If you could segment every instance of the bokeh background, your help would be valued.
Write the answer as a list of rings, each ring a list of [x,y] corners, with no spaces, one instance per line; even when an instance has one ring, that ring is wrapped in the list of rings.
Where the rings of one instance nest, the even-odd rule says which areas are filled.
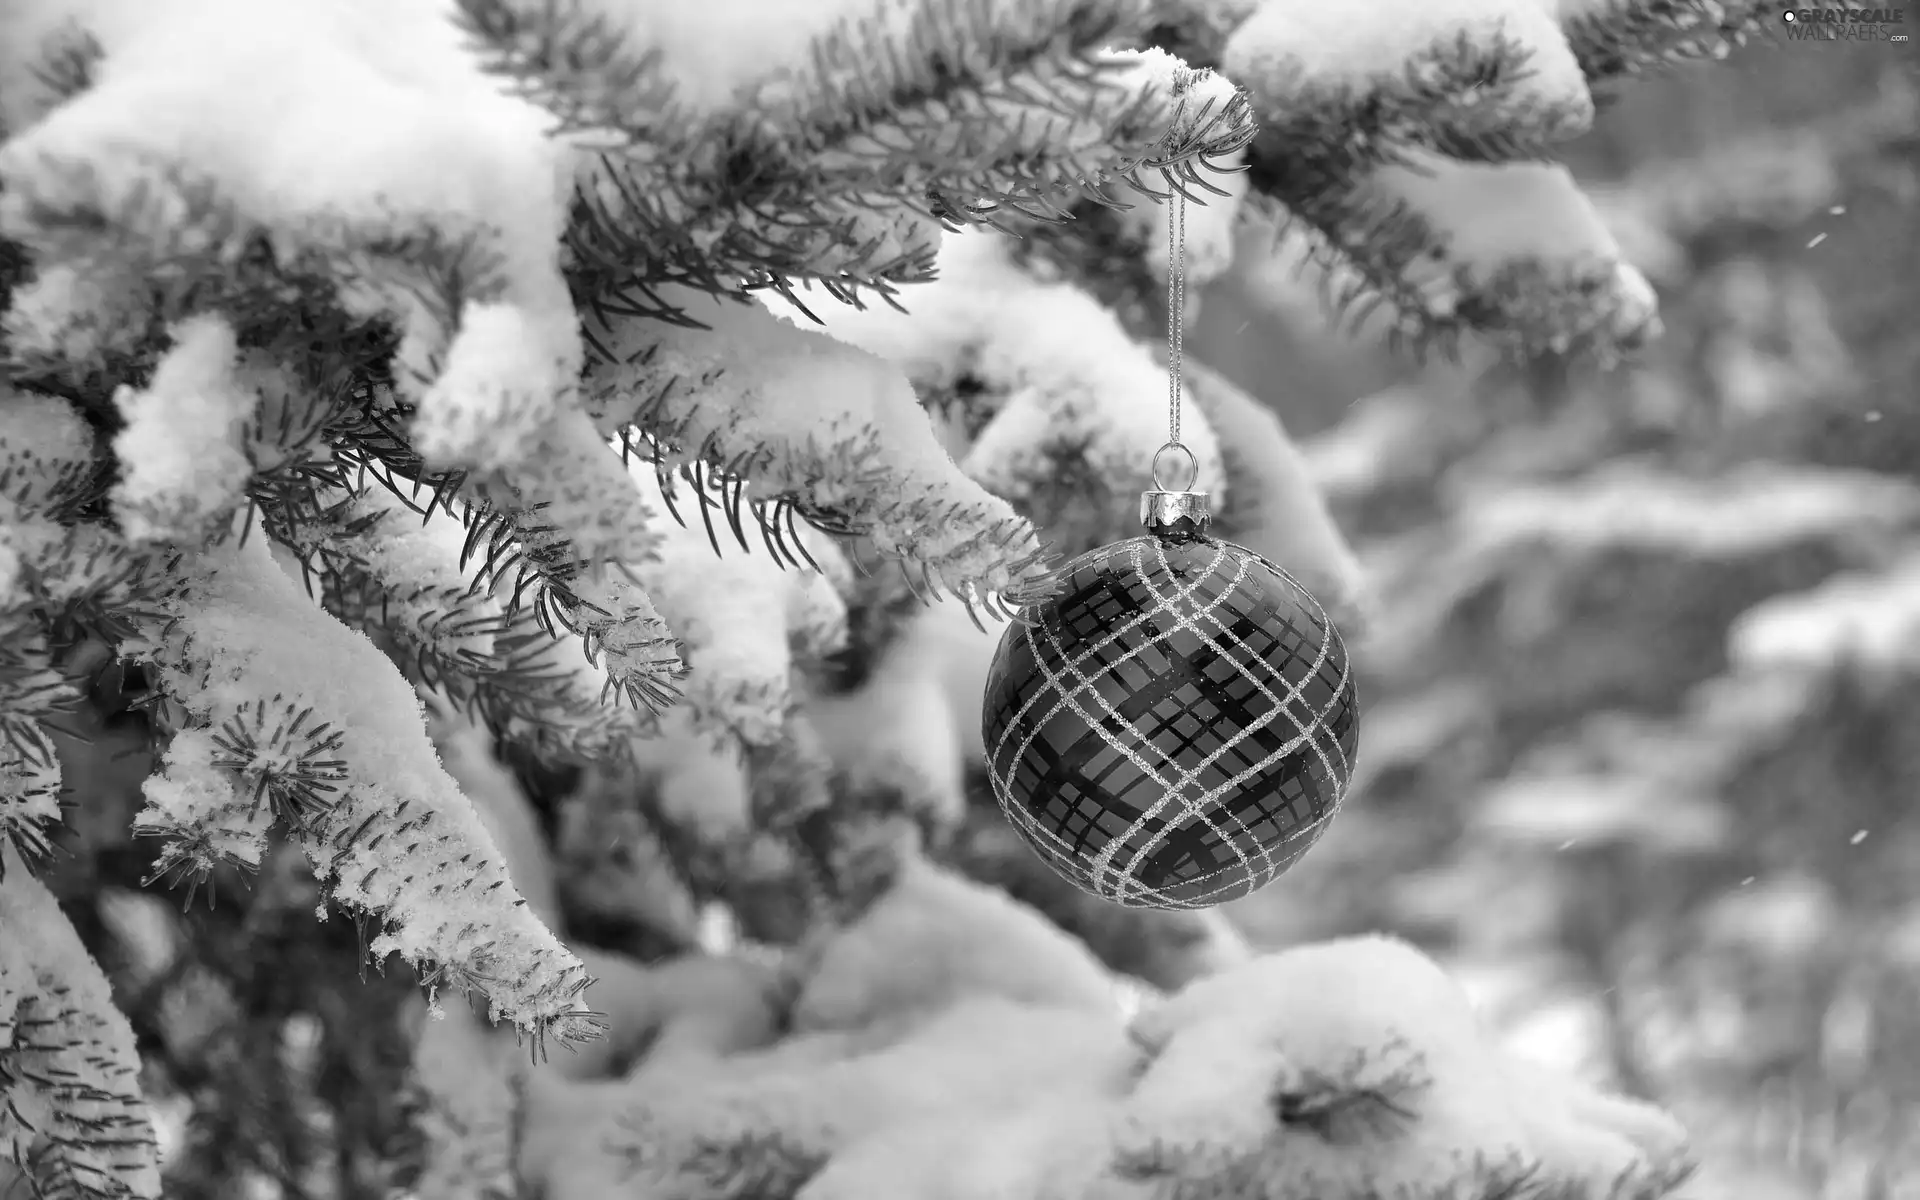
[[[1920,46],[1781,42],[1629,88],[1567,157],[1662,295],[1667,335],[1641,362],[1603,375],[1554,361],[1495,366],[1467,347],[1457,361],[1409,365],[1364,329],[1332,332],[1307,279],[1262,253],[1206,296],[1193,344],[1199,356],[1272,404],[1302,439],[1377,583],[1381,617],[1364,644],[1362,777],[1338,824],[1305,863],[1233,915],[1262,944],[1386,927],[1441,954],[1526,1049],[1673,1106],[1693,1125],[1709,1164],[1689,1194],[1750,1199],[1920,1197],[1920,462]]]

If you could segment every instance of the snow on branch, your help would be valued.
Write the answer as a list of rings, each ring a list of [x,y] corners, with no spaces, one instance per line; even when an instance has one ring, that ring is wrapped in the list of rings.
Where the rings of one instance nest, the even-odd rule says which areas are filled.
[[[1299,158],[1309,176],[1391,158],[1402,146],[1420,146],[1455,155],[1497,161],[1526,155],[1586,129],[1594,112],[1585,82],[1550,13],[1533,0],[1453,0],[1337,6],[1298,0],[1270,0],[1234,32],[1221,51],[1221,69],[1256,96],[1263,144]]]
[[[70,681],[55,669],[51,645],[38,612],[45,607],[64,608],[47,590],[74,581],[60,568],[75,565],[65,552],[73,546],[60,520],[86,497],[95,472],[93,435],[75,409],[64,401],[20,392],[0,381],[0,880],[4,880],[9,856],[31,867],[50,852],[52,831],[61,818],[62,771],[47,726],[79,699]]]
[[[599,353],[588,378],[601,428],[610,437],[645,437],[643,450],[667,469],[703,460],[716,463],[765,501],[787,501],[807,521],[833,533],[864,537],[936,594],[943,587],[969,599],[998,594],[1016,603],[1047,579],[1047,564],[1036,534],[1007,504],[967,478],[949,458],[905,379],[891,365],[822,333],[805,330],[757,305],[684,291],[675,295],[675,304],[707,327],[698,329],[638,318],[611,323],[590,331]]]
[[[1221,449],[1230,502],[1216,510],[1218,524],[1230,539],[1285,567],[1322,601],[1348,639],[1360,638],[1373,606],[1368,583],[1354,551],[1336,524],[1306,459],[1276,413],[1209,368],[1191,361],[1185,367],[1188,391],[1215,431]]]
[[[1911,483],[1871,472],[1757,463],[1713,477],[1688,478],[1645,463],[1625,461],[1580,480],[1553,485],[1491,488],[1465,497],[1457,517],[1466,556],[1480,556],[1550,544],[1571,553],[1596,554],[1616,550],[1648,550],[1696,558],[1737,559],[1811,541],[1837,538],[1866,539],[1910,528],[1920,517],[1920,492]]]
[[[1784,6],[1764,0],[1557,0],[1555,8],[1580,67],[1590,80],[1597,83],[1678,63],[1723,58],[1759,30],[1768,29],[1778,18]]]
[[[570,404],[537,430],[531,443],[520,448],[512,468],[469,482],[480,513],[468,530],[469,547],[494,542],[487,564],[491,587],[498,591],[506,562],[518,566],[518,577],[509,588],[512,608],[528,599],[544,628],[577,636],[589,661],[607,674],[609,695],[644,713],[656,713],[674,702],[684,667],[670,632],[633,571],[657,553],[659,515],[648,509],[620,458],[584,411]]]
[[[829,320],[829,331],[898,365],[928,398],[948,395],[964,379],[970,398],[942,416],[962,426],[961,469],[1058,538],[1062,552],[1078,552],[1137,532],[1130,513],[1133,497],[1150,486],[1154,453],[1168,438],[1168,386],[1164,370],[1150,349],[1131,338],[1114,313],[1074,284],[1041,282],[1010,262],[1008,238],[985,232],[952,235],[940,258],[940,280],[914,290],[910,313],[841,310]],[[1231,481],[1222,469],[1222,449],[1200,406],[1190,395],[1182,400],[1182,441],[1195,453],[1200,487],[1213,493],[1216,506],[1230,502]]]
[[[484,565],[468,561],[470,526],[478,519],[456,501],[449,506],[427,487],[369,467],[357,489],[321,491],[296,507],[262,507],[267,530],[297,561],[314,595],[335,618],[374,637],[414,680],[503,735],[533,745],[540,756],[582,760],[619,754],[620,748],[651,725],[652,713],[602,702],[613,688],[603,666],[589,661],[579,637],[560,628],[544,628],[531,605],[510,605],[516,579],[489,585]]]
[[[1584,131],[1593,116],[1592,82],[1652,62],[1723,50],[1775,12],[1752,3],[1720,4],[1713,0],[1570,0],[1555,7],[1524,0],[1455,0],[1339,6],[1291,0],[1169,0],[1155,38],[1197,66],[1216,65],[1251,93],[1260,128],[1247,157],[1254,187],[1311,230],[1333,303],[1341,310],[1387,303],[1401,312],[1400,338],[1447,347],[1463,330],[1474,330],[1526,355],[1590,349],[1603,358],[1634,349],[1652,328],[1652,297],[1568,181],[1547,182],[1552,168],[1520,165],[1496,174],[1492,166],[1543,159],[1552,145]],[[1430,211],[1436,190],[1471,193],[1475,204],[1512,192],[1531,207],[1524,246],[1479,249],[1469,264],[1456,244],[1467,222]],[[1497,233],[1511,224],[1473,209],[1473,225]],[[1429,255],[1441,257],[1443,281],[1437,309]],[[1434,188],[1409,184],[1406,173],[1435,178]],[[1458,182],[1475,171],[1485,184]]]
[[[1882,572],[1853,572],[1828,580],[1810,591],[1773,597],[1742,614],[1729,630],[1729,657],[1736,666],[1748,669],[1779,667],[1818,670],[1855,666],[1866,671],[1910,671],[1920,663],[1920,557],[1908,557]]]
[[[48,637],[37,621],[22,613],[0,614],[0,880],[4,880],[9,853],[30,867],[37,866],[52,851],[51,835],[62,818],[62,769],[48,727],[81,699],[69,680],[55,669]]]
[[[1659,66],[1725,55],[1778,16],[1779,6],[1754,0],[1554,0],[1536,6],[1547,14],[1589,85]],[[1357,8],[1315,5],[1308,0],[1157,0],[1155,42],[1196,66],[1216,66],[1231,38],[1257,17],[1278,24],[1279,15],[1300,19],[1302,29],[1337,16],[1349,19],[1344,28],[1417,29],[1450,20],[1457,26],[1476,25],[1483,31],[1506,19],[1537,32],[1541,27],[1532,12],[1518,12],[1519,5],[1493,4],[1431,4],[1414,0],[1380,3]],[[1473,80],[1462,78],[1460,92],[1472,89]],[[1391,71],[1389,64],[1374,59],[1379,70]]]
[[[1385,303],[1393,306],[1391,336],[1412,344],[1450,346],[1470,331],[1518,354],[1586,352],[1605,359],[1639,347],[1658,331],[1657,298],[1644,275],[1621,259],[1618,245],[1565,168],[1545,163],[1476,164],[1410,152],[1404,164],[1383,166],[1300,200],[1294,214],[1309,225],[1307,253],[1325,269],[1324,289],[1332,306],[1361,320]]]
[[[187,904],[218,868],[234,867],[250,873],[257,870],[267,847],[275,807],[264,801],[272,778],[267,772],[257,772],[250,792],[226,765],[230,745],[209,729],[190,729],[177,732],[170,740],[158,772],[146,779],[142,790],[146,803],[134,819],[134,833],[163,841],[150,876],[188,885]],[[337,745],[337,737],[324,738],[327,750]],[[335,768],[325,770],[328,781],[339,776]]]
[[[0,378],[0,501],[16,506],[20,511],[61,517],[83,498],[96,469],[94,457],[95,434],[80,413],[65,400],[14,389]]]
[[[252,468],[241,446],[241,433],[256,407],[257,397],[235,373],[239,347],[233,328],[218,316],[203,316],[183,322],[172,330],[173,344],[144,388],[120,387],[114,398],[124,423],[113,444],[121,472],[113,493],[115,514],[122,532],[135,544],[166,542],[194,545],[222,526],[242,498]]]
[[[231,772],[305,850],[332,900],[378,920],[384,931],[369,944],[376,958],[396,953],[420,969],[427,984],[485,994],[494,1020],[506,1019],[537,1042],[550,1035],[563,1044],[591,1037],[594,1021],[575,1007],[587,973],[516,895],[482,822],[434,754],[419,699],[403,677],[369,640],[327,616],[270,557],[265,536],[256,528],[244,540],[204,552],[189,562],[166,623],[135,651],[153,663],[171,703],[221,751],[212,764]],[[172,798],[150,791],[149,804],[192,800],[202,812],[234,815],[229,798],[181,779]]]
[[[490,69],[555,112],[563,128],[588,130],[600,153],[580,179],[580,219],[570,231],[580,292],[628,310],[665,315],[655,291],[670,284],[726,293],[742,279],[779,286],[793,280],[821,280],[846,299],[927,278],[941,222],[997,222],[1018,214],[1056,217],[1084,193],[1103,198],[1108,185],[1159,169],[1191,177],[1253,136],[1243,95],[1202,96],[1197,74],[1163,53],[1108,50],[1145,20],[1144,0],[1009,2],[1005,0],[928,0],[883,6],[806,5],[804,13],[747,21],[757,42],[775,27],[793,42],[756,57],[741,49],[727,64],[708,64],[688,35],[716,14],[613,16],[581,6],[549,7],[537,17],[504,0],[464,0],[465,20],[492,53]],[[730,25],[723,43],[733,47],[742,34]]]
[[[131,1028],[113,1005],[108,982],[46,887],[26,871],[12,870],[0,880],[0,1022],[0,1157],[23,1170],[31,1194],[61,1200],[158,1200],[161,1188],[153,1124],[137,1081],[142,1067]]]
[[[678,521],[658,523],[660,539],[655,555],[636,567],[636,577],[658,604],[664,620],[678,639],[689,670],[681,699],[694,730],[754,746],[768,746],[781,739],[797,699],[792,685],[797,655],[816,659],[845,647],[846,609],[832,578],[815,568],[791,566],[769,546],[752,553],[743,545],[723,552],[708,509],[720,503],[698,490],[681,491],[645,463],[636,463],[632,472],[650,510],[675,513]],[[811,561],[836,565],[843,580],[850,572],[831,543],[816,533],[798,551]],[[699,509],[698,519],[682,509]]]
[[[445,466],[495,466],[550,414],[574,381],[582,357],[557,247],[566,222],[566,147],[545,135],[545,111],[502,92],[473,62],[458,31],[434,5],[401,5],[382,16],[377,36],[386,53],[366,54],[372,32],[344,13],[216,4],[166,7],[164,16],[99,23],[102,58],[90,85],[9,140],[0,155],[0,232],[26,244],[43,266],[104,260],[143,263],[162,297],[192,296],[205,308],[283,312],[300,293],[285,277],[305,278],[306,292],[360,317],[393,317],[412,343],[402,358],[431,370],[419,391],[414,433],[425,456]]]

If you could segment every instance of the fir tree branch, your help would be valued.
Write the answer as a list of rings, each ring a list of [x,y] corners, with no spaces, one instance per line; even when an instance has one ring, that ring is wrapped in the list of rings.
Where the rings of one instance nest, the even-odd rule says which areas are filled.
[[[659,52],[636,50],[609,18],[581,0],[541,0],[537,14],[514,0],[457,0],[457,19],[479,47],[488,73],[502,80],[511,92],[555,114],[559,134],[616,132],[627,144],[675,142],[691,119],[675,110],[672,87],[661,79]]]
[[[61,827],[63,772],[51,740],[42,724],[22,716],[0,715],[0,884],[4,884],[9,858],[30,871],[39,868],[52,853],[54,833]]]
[[[1017,604],[1048,580],[1046,559],[1030,528],[1002,503],[960,475],[936,440],[908,385],[887,364],[821,335],[800,329],[760,308],[691,294],[675,305],[714,323],[712,330],[689,330],[660,323],[629,321],[592,332],[598,360],[588,382],[601,429],[616,437],[635,427],[666,469],[699,459],[720,462],[764,498],[788,500],[803,519],[831,534],[870,538],[880,552],[898,560],[922,590],[936,596],[944,589],[991,606],[1000,595]]]
[[[336,617],[375,636],[409,675],[504,737],[527,743],[540,760],[583,761],[622,754],[630,740],[651,726],[651,712],[603,702],[613,685],[576,637],[543,618],[535,602],[541,579],[519,573],[523,558],[511,541],[513,526],[505,516],[475,510],[460,498],[461,477],[406,478],[387,464],[397,460],[412,470],[422,469],[398,441],[365,436],[378,422],[358,425],[350,472],[300,494],[278,496],[260,508],[270,534],[294,553],[307,571],[309,590]]]
[[[0,883],[4,882],[9,855],[29,869],[37,868],[52,851],[52,838],[62,822],[62,768],[48,730],[79,704],[80,697],[70,680],[57,669],[46,633],[28,613],[0,614]]]
[[[1771,31],[1782,6],[1757,0],[1585,0],[1564,10],[1563,24],[1569,43],[1585,75],[1596,84],[1671,65],[1723,58],[1757,31]]]
[[[318,348],[346,347],[358,326],[381,313],[366,311],[368,281],[378,280],[386,290],[385,304],[414,308],[432,326],[455,329],[464,299],[496,295],[504,285],[502,261],[479,234],[450,232],[440,224],[389,210],[369,218],[312,213],[292,235],[245,211],[214,176],[129,149],[110,177],[98,166],[77,157],[19,150],[0,169],[8,185],[0,205],[0,233],[17,240],[39,264],[76,264],[143,281],[141,306],[154,330],[199,312],[225,314],[246,339],[259,326],[286,328],[288,309],[305,313],[309,343]],[[19,346],[15,330],[13,352],[31,367],[37,357],[57,357],[56,347]]]
[[[980,0],[930,0],[902,30],[880,21],[852,22],[818,43],[812,71],[793,83],[793,116],[773,120],[765,110],[696,122],[684,141],[607,154],[582,188],[573,230],[576,292],[618,314],[668,315],[658,289],[684,285],[722,294],[745,284],[790,290],[795,281],[816,280],[837,298],[857,302],[868,292],[888,300],[902,284],[928,279],[935,221],[999,223],[1018,214],[1060,219],[1073,199],[1086,194],[1111,205],[1108,186],[1119,181],[1152,192],[1144,177],[1157,172],[1191,182],[1253,135],[1245,96],[1199,99],[1189,74],[1170,60],[1112,55],[1103,49],[1140,7],[1132,0],[1028,11]]]
[[[145,883],[164,879],[170,887],[186,884],[185,909],[219,869],[230,868],[249,873],[257,872],[268,845],[267,832],[275,817],[299,821],[320,804],[318,789],[330,794],[341,775],[336,760],[329,760],[317,770],[304,764],[298,746],[283,765],[274,761],[281,739],[267,733],[263,747],[257,726],[236,715],[222,731],[230,740],[224,746],[216,733],[207,729],[181,730],[170,739],[161,769],[143,784],[144,806],[134,819],[133,833],[164,842]],[[253,768],[254,787],[249,788],[235,775],[235,768]],[[311,731],[307,749],[330,733],[322,726]],[[278,705],[282,721],[301,717]],[[292,789],[274,778],[291,774]],[[321,754],[338,747],[336,734]]]
[[[638,565],[655,555],[658,516],[648,510],[617,453],[601,439],[588,415],[570,406],[541,430],[537,442],[520,450],[515,468],[468,483],[484,517],[469,528],[469,545],[491,518],[494,538],[509,530],[528,580],[536,584],[530,602],[543,627],[578,636],[589,662],[605,670],[610,694],[645,712],[659,712],[676,701],[685,668],[671,634],[634,573]]]
[[[1315,195],[1292,213],[1282,232],[1302,235],[1299,249],[1320,274],[1321,292],[1329,308],[1357,325],[1379,314],[1386,318],[1388,339],[1417,353],[1453,354],[1463,336],[1475,334],[1516,355],[1575,355],[1609,361],[1640,347],[1659,330],[1654,294],[1640,273],[1620,261],[1618,247],[1564,170],[1531,163],[1489,167],[1428,158],[1411,167],[1386,167]],[[1504,206],[1526,223],[1489,221],[1492,206]]]
[[[297,790],[287,794],[297,822],[286,831],[307,853],[333,900],[385,923],[370,949],[377,958],[396,952],[422,970],[424,983],[487,996],[493,1017],[508,1020],[539,1049],[549,1036],[566,1045],[595,1035],[593,1016],[576,1010],[576,1000],[589,981],[579,963],[521,906],[479,820],[433,753],[416,695],[373,645],[322,613],[273,562],[258,531],[242,544],[211,550],[188,564],[164,627],[153,630],[141,653],[152,661],[172,702],[199,727],[225,728],[232,721],[267,737],[232,743],[248,759],[226,768],[298,789],[299,733],[319,727],[340,731],[325,782],[332,789],[319,804],[297,804]],[[291,710],[295,721],[277,726],[272,719]]]
[[[127,1020],[114,1008],[107,981],[45,886],[25,871],[11,871],[0,884],[0,925],[9,935],[0,944],[0,1154],[23,1170],[36,1196],[49,1200],[147,1200],[161,1195],[157,1148],[150,1116],[138,1085],[141,1064]]]

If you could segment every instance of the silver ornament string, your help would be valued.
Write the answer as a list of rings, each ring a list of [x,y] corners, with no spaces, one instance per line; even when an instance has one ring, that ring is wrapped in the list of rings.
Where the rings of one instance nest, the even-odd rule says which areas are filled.
[[[1154,487],[1161,491],[1188,491],[1197,483],[1197,459],[1181,440],[1184,320],[1186,284],[1185,257],[1185,193],[1169,179],[1167,329],[1168,379],[1168,440],[1155,455],[1153,467]],[[1166,455],[1175,450],[1186,458],[1187,482],[1179,488],[1169,488],[1161,480],[1161,464]]]

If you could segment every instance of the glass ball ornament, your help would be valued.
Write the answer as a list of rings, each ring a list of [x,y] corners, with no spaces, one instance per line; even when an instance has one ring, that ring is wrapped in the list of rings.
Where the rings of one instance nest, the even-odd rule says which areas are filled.
[[[1026,843],[1059,874],[1086,892],[1128,908],[1199,909],[1245,897],[1272,882],[1302,857],[1328,828],[1351,779],[1359,737],[1352,665],[1341,636],[1318,601],[1285,571],[1248,549],[1210,537],[1205,493],[1156,490],[1142,495],[1144,535],[1087,552],[1060,568],[1051,598],[1023,610],[999,641],[983,699],[983,732],[991,784],[1004,814]]]

